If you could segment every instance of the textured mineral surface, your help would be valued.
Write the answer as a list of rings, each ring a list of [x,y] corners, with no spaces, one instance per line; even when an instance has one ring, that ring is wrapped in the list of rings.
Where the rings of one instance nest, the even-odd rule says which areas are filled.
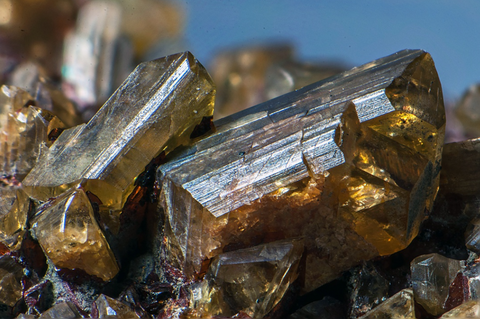
[[[216,122],[217,132],[176,154],[158,169],[158,180],[162,187],[159,203],[166,217],[163,241],[159,240],[163,258],[190,277],[201,272],[202,263],[222,253],[281,239],[305,237],[306,272],[303,291],[307,292],[333,279],[341,272],[364,260],[380,255],[388,255],[405,248],[417,234],[426,209],[430,209],[437,192],[445,123],[445,117],[441,87],[432,59],[427,52],[406,50],[364,65],[223,119]]]

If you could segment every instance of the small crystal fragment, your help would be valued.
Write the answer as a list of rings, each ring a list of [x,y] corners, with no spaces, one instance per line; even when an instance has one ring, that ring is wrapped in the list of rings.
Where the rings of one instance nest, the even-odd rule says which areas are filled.
[[[81,269],[90,274],[107,281],[113,278],[119,270],[116,260],[105,238],[94,217],[92,206],[83,190],[79,189],[74,189],[55,199],[53,203],[48,203],[40,208],[34,220],[32,227],[39,242],[45,253],[52,261],[57,268]]]
[[[458,273],[465,265],[464,261],[447,258],[438,254],[421,255],[411,262],[411,279],[416,301],[423,306],[426,311],[433,315],[439,315],[445,312],[445,303],[447,299],[450,285],[454,280]]]
[[[46,153],[50,144],[48,136],[53,129],[65,127],[63,123],[55,116],[49,112],[36,107],[32,97],[27,92],[15,87],[1,86],[0,92],[0,174],[13,177],[20,182],[42,156]]]
[[[350,280],[353,288],[350,299],[351,301],[350,318],[358,318],[388,298],[389,283],[386,279],[382,277],[371,263],[364,263],[363,265],[355,270],[354,271]]]
[[[21,279],[23,275],[23,269],[12,257],[5,255],[0,256],[0,305],[3,304],[12,307],[21,299],[22,295],[22,290]]]
[[[247,247],[282,239],[304,237],[307,250],[305,292],[310,291],[360,262],[378,255],[388,255],[405,248],[418,233],[426,209],[431,209],[437,191],[445,123],[445,117],[440,83],[430,55],[422,51],[406,50],[351,70],[215,122],[217,132],[199,141],[190,148],[178,153],[158,169],[158,179],[162,187],[159,203],[166,217],[162,252],[167,260],[190,276],[199,272],[203,262],[216,256],[232,245]]]
[[[390,318],[401,319],[416,319],[415,312],[413,291],[410,289],[404,289],[388,299],[374,309],[370,311],[365,315],[360,318],[365,319],[386,319]]]
[[[10,249],[12,251],[18,249],[22,241],[23,236],[27,227],[27,216],[30,206],[30,200],[23,190],[20,188],[16,188],[15,193],[16,194],[15,199],[12,205],[9,205],[9,211],[3,217],[0,213],[0,242]]]
[[[195,127],[203,118],[212,116],[215,89],[207,72],[190,53],[186,52],[145,63],[139,65],[91,120],[85,125],[78,126],[63,132],[54,144],[23,182],[26,191],[32,197],[44,201],[61,193],[82,180],[84,188],[99,197],[103,204],[113,209],[120,209],[132,188],[134,178],[140,174],[151,160],[163,151],[168,152],[180,144],[190,144],[190,136]]]
[[[296,240],[291,241],[281,241],[225,253],[214,258],[205,277],[204,287],[194,292],[194,301],[202,316],[221,316],[228,317],[243,312],[253,318],[263,318],[282,298],[289,286],[297,277],[297,267],[303,251],[303,242]]]
[[[49,309],[42,313],[39,319],[65,319],[82,318],[75,306],[70,303],[71,302],[60,302]]]
[[[140,318],[131,308],[123,303],[105,295],[101,294],[96,300],[95,303],[98,313],[98,318],[105,318],[109,316],[115,316],[119,319],[133,319]]]
[[[473,300],[466,302],[444,314],[439,318],[441,319],[457,319],[476,318],[480,318],[480,301],[478,300]]]

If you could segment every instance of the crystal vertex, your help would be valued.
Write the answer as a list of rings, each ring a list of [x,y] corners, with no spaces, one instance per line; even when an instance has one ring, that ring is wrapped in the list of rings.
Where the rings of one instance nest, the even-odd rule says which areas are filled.
[[[360,318],[365,319],[386,319],[390,318],[401,319],[416,319],[415,313],[414,298],[413,293],[411,289],[404,289],[388,299],[374,309],[369,312],[365,315]]]
[[[63,132],[48,152],[23,181],[27,193],[34,198],[44,200],[58,195],[70,186],[83,181],[83,186],[100,198],[104,205],[120,209],[136,177],[141,173],[152,159],[163,151],[167,152],[179,145],[189,143],[191,135],[196,125],[200,123],[204,117],[210,117],[213,113],[213,104],[215,89],[208,74],[203,67],[190,53],[187,52],[140,64],[87,124],[78,126]]]
[[[44,208],[40,207],[36,217],[34,218],[32,227],[43,250],[57,268],[80,269],[91,275],[93,275],[106,281],[111,279],[118,273],[119,269],[115,258],[104,236],[95,219],[91,204],[83,190],[79,189],[74,189],[58,197],[53,203],[46,203]]]
[[[194,292],[196,307],[202,316],[233,316],[243,312],[253,318],[263,318],[282,298],[289,286],[298,277],[297,269],[303,250],[303,243],[300,239],[290,241],[280,241],[225,253],[214,258],[205,277],[204,286]]]
[[[307,252],[305,291],[314,289],[362,260],[393,253],[406,247],[417,234],[426,209],[430,209],[437,191],[445,122],[445,118],[441,86],[430,54],[417,50],[405,50],[303,88],[215,122],[217,132],[176,155],[158,169],[158,179],[162,186],[160,204],[166,215],[164,249],[168,261],[184,270],[188,277],[199,271],[203,261],[221,253],[224,248],[234,244],[243,248],[286,238],[304,237]]]
[[[447,299],[450,285],[453,281],[458,273],[465,265],[464,261],[450,259],[438,254],[421,255],[411,262],[411,279],[416,301],[423,306],[426,311],[433,315],[439,315],[445,312],[444,306]]]

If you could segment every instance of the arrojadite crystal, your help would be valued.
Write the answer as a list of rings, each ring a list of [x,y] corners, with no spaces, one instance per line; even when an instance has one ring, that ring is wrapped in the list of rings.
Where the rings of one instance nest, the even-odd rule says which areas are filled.
[[[373,310],[369,312],[361,318],[364,319],[385,319],[389,318],[402,319],[416,319],[415,312],[415,303],[413,293],[411,289],[404,289],[388,299]]]
[[[217,132],[170,158],[169,162],[158,168],[158,179],[162,186],[160,204],[165,213],[165,238],[161,242],[163,257],[190,276],[200,272],[202,263],[234,247],[243,248],[282,239],[300,237],[305,238],[306,260],[305,292],[316,288],[362,260],[393,253],[406,247],[417,234],[426,209],[430,209],[437,191],[445,122],[445,117],[441,87],[432,59],[427,52],[406,50],[354,69],[259,105],[216,122]]]
[[[153,158],[161,153],[170,151],[179,145],[190,143],[190,137],[195,127],[206,117],[212,116],[215,89],[208,74],[203,67],[190,53],[187,52],[140,64],[88,123],[64,131],[47,153],[24,180],[23,184],[28,194],[33,198],[44,201],[60,194],[68,188],[81,182],[85,189],[95,194],[105,205],[120,210],[132,187],[135,177],[139,175]]]

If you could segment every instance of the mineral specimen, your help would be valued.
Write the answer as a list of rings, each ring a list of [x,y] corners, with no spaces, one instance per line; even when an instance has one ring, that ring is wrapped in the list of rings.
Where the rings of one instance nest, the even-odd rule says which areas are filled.
[[[445,312],[445,303],[447,299],[450,285],[454,280],[457,274],[465,265],[464,261],[455,260],[447,258],[438,254],[421,255],[414,259],[411,264],[411,277],[415,300],[421,305],[431,314],[436,316]]]
[[[135,312],[126,305],[114,299],[109,297],[102,294],[96,299],[95,303],[98,313],[98,318],[102,318],[114,316],[119,319],[133,319],[140,318]]]
[[[65,193],[43,207],[39,207],[37,215],[34,219],[32,227],[39,242],[45,253],[52,261],[57,268],[81,269],[88,273],[104,280],[110,280],[118,273],[119,269],[115,258],[104,236],[95,219],[91,204],[83,190],[74,190]]]
[[[445,118],[441,86],[430,55],[422,51],[406,50],[319,82],[216,122],[217,132],[198,142],[190,148],[171,156],[169,162],[158,168],[158,180],[161,184],[160,205],[166,216],[164,238],[157,241],[164,258],[190,277],[200,272],[202,263],[224,252],[288,238],[305,237],[306,271],[304,292],[314,289],[362,260],[393,253],[406,247],[417,234],[426,209],[430,209],[437,191],[444,132]]]
[[[82,317],[79,313],[75,306],[68,302],[61,302],[46,311],[42,313],[39,319],[67,319],[80,318]]]
[[[385,301],[380,305],[373,310],[369,312],[361,318],[364,319],[385,319],[389,318],[402,319],[416,319],[415,313],[414,298],[413,293],[411,289],[404,289]]]
[[[194,302],[199,313],[203,316],[220,316],[231,317],[243,312],[253,318],[263,318],[282,298],[288,288],[298,275],[297,270],[300,259],[303,252],[303,242],[298,240],[280,241],[225,253],[214,258],[205,277],[204,286],[194,290]]]
[[[85,125],[81,125],[64,131],[41,160],[24,180],[23,184],[28,194],[35,199],[45,201],[60,194],[70,187],[79,183],[83,183],[84,188],[99,197],[103,204],[113,209],[120,209],[131,191],[134,180],[151,160],[162,152],[167,152],[179,145],[189,143],[191,135],[196,125],[204,118],[212,115],[215,89],[206,71],[190,53],[181,53],[164,58],[140,64],[92,119]]]
[[[12,257],[5,255],[0,257],[0,305],[3,304],[12,307],[21,299],[22,295],[22,290],[21,279],[23,275],[23,269],[20,264],[15,261]]]

